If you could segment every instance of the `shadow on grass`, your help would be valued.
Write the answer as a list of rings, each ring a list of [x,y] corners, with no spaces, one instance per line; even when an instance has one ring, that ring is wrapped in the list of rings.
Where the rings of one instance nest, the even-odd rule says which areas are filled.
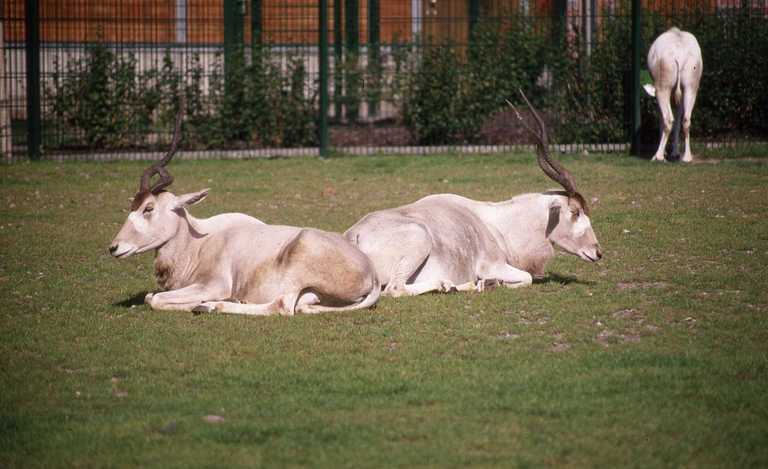
[[[118,306],[128,308],[135,306],[139,306],[144,304],[144,299],[148,291],[143,291],[145,292],[140,292],[124,300],[114,303],[113,302],[113,306]]]
[[[541,279],[534,279],[534,283],[539,284],[547,284],[554,283],[567,285],[572,283],[576,284],[592,286],[597,284],[593,281],[582,281],[575,277],[566,275],[562,275],[557,273],[551,273],[545,277]]]

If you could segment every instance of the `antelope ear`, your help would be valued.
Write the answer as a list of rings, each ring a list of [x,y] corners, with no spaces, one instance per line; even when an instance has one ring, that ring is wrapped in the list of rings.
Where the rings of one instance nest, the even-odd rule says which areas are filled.
[[[194,205],[204,200],[207,196],[210,189],[207,188],[200,191],[181,195],[177,197],[176,208],[183,208]]]
[[[644,84],[643,87],[647,94],[651,96],[651,97],[655,97],[656,95],[656,91],[654,85],[648,84]]]
[[[553,203],[549,208],[549,212],[546,230],[545,235],[547,238],[551,235],[552,231],[556,228],[560,221],[561,207],[559,203]]]

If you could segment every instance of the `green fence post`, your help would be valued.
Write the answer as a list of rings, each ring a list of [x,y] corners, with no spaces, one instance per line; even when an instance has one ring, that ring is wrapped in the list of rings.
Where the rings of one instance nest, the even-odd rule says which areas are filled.
[[[328,100],[329,102],[328,89],[329,60],[328,53],[328,0],[319,0],[319,45],[318,49],[319,69],[319,85],[320,89],[319,98],[319,114],[318,119],[319,141],[319,151],[321,159],[327,157],[329,144],[328,121]]]
[[[346,34],[345,81],[344,100],[346,104],[346,116],[348,121],[355,123],[358,119],[360,100],[361,80],[360,73],[358,69],[359,47],[359,0],[345,0],[345,30]]]
[[[380,4],[379,0],[368,0],[368,44],[367,48],[368,54],[368,66],[369,74],[372,84],[368,102],[368,116],[371,117],[378,115],[381,93],[380,89],[381,83],[380,42]]]
[[[343,91],[343,74],[342,70],[343,54],[343,31],[342,20],[343,0],[334,0],[334,17],[333,21],[334,37],[334,119],[338,121],[341,120],[342,106],[341,98]]]
[[[640,155],[640,132],[641,128],[640,87],[641,52],[642,42],[641,38],[642,18],[642,11],[641,0],[632,0],[632,32],[631,45],[632,49],[631,104],[631,125],[630,123],[631,141],[630,154],[635,155]]]
[[[565,37],[565,30],[567,15],[567,0],[552,0],[552,40],[555,50],[559,50],[563,44],[563,40]]]
[[[480,0],[470,0],[468,6],[469,28],[469,38],[471,39],[476,25],[479,17],[480,11]]]
[[[25,42],[27,105],[27,150],[29,158],[37,161],[41,155],[41,107],[40,84],[40,39],[39,2],[35,0],[25,0]]]
[[[262,30],[262,0],[251,0],[251,52],[252,62],[254,66],[258,66],[257,61],[261,60]]]
[[[244,0],[223,0],[223,12],[224,42],[223,46],[224,58],[224,98],[222,112],[227,123],[223,133],[226,141],[237,141],[247,138],[246,124],[242,118],[243,110],[241,103],[244,97],[244,66],[245,62],[244,49]]]
[[[359,0],[345,0],[345,23],[346,39],[348,50],[355,52],[359,52]]]
[[[242,0],[224,0],[223,4],[224,36],[224,64],[225,86],[225,93],[229,94],[232,90],[230,85],[242,61],[242,51],[244,35]]]

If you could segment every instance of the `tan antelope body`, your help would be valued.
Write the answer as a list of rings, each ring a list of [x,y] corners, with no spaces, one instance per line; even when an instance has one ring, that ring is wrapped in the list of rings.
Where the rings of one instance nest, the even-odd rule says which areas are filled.
[[[157,165],[145,172],[139,192],[134,199],[129,216],[110,246],[110,253],[118,259],[155,249],[155,275],[162,292],[147,295],[146,301],[152,308],[163,310],[212,311],[251,315],[287,314],[360,309],[372,306],[380,297],[380,287],[369,259],[340,235],[309,228],[269,225],[245,214],[224,214],[205,219],[194,218],[186,208],[203,200],[207,195],[208,190],[177,196],[163,189],[173,181],[164,168],[172,155],[178,140],[175,136],[172,151]],[[160,174],[161,181],[150,189],[149,180],[155,172]]]
[[[648,68],[654,80],[654,85],[645,85],[644,88],[649,95],[656,97],[661,115],[660,125],[661,129],[660,143],[652,161],[665,161],[665,148],[670,135],[674,130],[672,155],[678,154],[680,124],[682,124],[685,148],[681,160],[688,163],[693,159],[690,143],[690,132],[691,116],[695,103],[703,70],[702,54],[698,42],[692,34],[673,27],[658,37],[652,44],[647,57]],[[673,101],[677,104],[675,113],[672,108]]]
[[[504,202],[480,202],[452,194],[431,195],[411,204],[368,214],[345,232],[345,237],[359,247],[372,261],[385,294],[393,296],[416,295],[432,291],[483,290],[486,285],[500,283],[508,287],[530,285],[533,277],[543,277],[545,264],[554,254],[553,244],[590,262],[595,262],[603,256],[593,230],[584,198],[576,191],[572,176],[548,155],[546,129],[538,114],[531,108],[539,125],[541,136],[529,129],[537,138],[538,161],[545,173],[562,184],[565,190],[520,195]]]

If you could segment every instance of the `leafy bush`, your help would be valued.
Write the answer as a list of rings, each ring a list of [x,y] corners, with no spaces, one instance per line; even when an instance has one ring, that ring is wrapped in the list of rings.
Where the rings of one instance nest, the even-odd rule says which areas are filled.
[[[246,64],[241,50],[236,55],[244,60],[236,60],[225,80],[221,55],[217,57],[210,73],[207,94],[205,88],[205,72],[198,54],[194,54],[184,75],[175,66],[170,49],[165,52],[161,67],[138,73],[134,54],[117,54],[103,44],[98,43],[88,48],[84,58],[69,62],[63,71],[57,64],[49,85],[45,89],[45,100],[50,104],[46,119],[46,144],[59,147],[82,147],[113,149],[152,145],[161,134],[170,137],[182,94],[186,103],[184,145],[200,148],[216,148],[254,144],[269,146],[307,146],[317,143],[316,130],[315,94],[307,96],[307,89],[311,86],[304,62],[298,56],[290,59],[284,69],[271,60],[266,50],[254,51],[252,64]]]
[[[406,93],[406,105],[404,109],[404,122],[417,137],[422,144],[445,143],[456,141],[462,137],[460,98],[459,94],[461,75],[460,65],[452,49],[447,47],[435,47],[425,50],[409,84],[410,88]]]
[[[85,57],[68,62],[64,73],[56,61],[50,85],[45,88],[46,101],[52,103],[46,117],[59,138],[50,137],[46,139],[60,145],[102,148],[114,148],[134,145],[136,133],[143,133],[151,126],[151,116],[157,105],[154,95],[140,91],[152,77],[138,74],[135,55],[117,55],[104,45],[98,43],[86,49]]]
[[[422,144],[465,143],[475,142],[482,127],[491,114],[506,106],[505,100],[511,97],[515,99],[518,87],[536,97],[536,78],[542,70],[542,64],[538,58],[544,43],[540,35],[532,34],[530,23],[520,22],[516,25],[495,21],[479,25],[473,35],[469,47],[465,50],[449,46],[433,46],[424,51],[412,71],[413,77],[409,80],[403,80],[408,87],[403,108],[405,122]]]
[[[316,114],[315,107],[316,98],[315,93],[307,96],[309,81],[308,73],[302,59],[298,56],[290,57],[284,70],[278,64],[271,60],[268,51],[264,49],[259,51],[252,65],[245,68],[245,76],[243,102],[239,105],[244,108],[244,127],[247,131],[250,140],[265,146],[281,146],[286,147],[309,146],[317,144]]]

